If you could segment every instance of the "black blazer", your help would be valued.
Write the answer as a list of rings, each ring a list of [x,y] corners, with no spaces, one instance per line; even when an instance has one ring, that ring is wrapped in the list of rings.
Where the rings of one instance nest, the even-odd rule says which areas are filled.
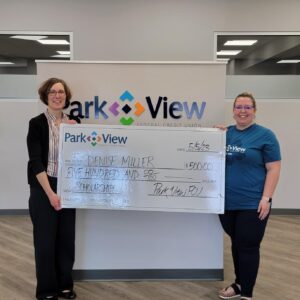
[[[27,168],[27,172],[28,184],[31,186],[40,186],[38,181],[36,175],[44,171],[47,171],[48,162],[49,144],[49,128],[47,119],[44,113],[43,113],[29,120],[29,128],[27,136],[27,145],[29,157]],[[79,118],[69,116],[69,118],[81,123]]]

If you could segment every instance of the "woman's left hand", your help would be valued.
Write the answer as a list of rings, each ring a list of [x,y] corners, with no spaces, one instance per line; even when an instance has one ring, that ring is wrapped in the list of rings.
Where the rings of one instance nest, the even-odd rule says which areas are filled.
[[[259,204],[257,212],[259,213],[259,219],[262,220],[266,218],[270,211],[271,203],[270,203],[267,201],[263,199],[261,199]]]

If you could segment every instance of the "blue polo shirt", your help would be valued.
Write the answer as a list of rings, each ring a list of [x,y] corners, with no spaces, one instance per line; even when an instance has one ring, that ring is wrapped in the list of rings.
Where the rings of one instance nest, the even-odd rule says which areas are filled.
[[[226,135],[226,159],[225,192],[225,210],[257,209],[262,196],[266,174],[266,170],[265,163],[281,160],[280,147],[277,138],[271,130],[256,124],[254,124],[243,130],[239,130],[234,126],[229,126]]]

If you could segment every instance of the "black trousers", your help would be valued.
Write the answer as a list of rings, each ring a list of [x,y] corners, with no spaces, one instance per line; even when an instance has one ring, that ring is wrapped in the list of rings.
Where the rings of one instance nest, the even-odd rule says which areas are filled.
[[[61,290],[73,288],[72,272],[75,256],[75,209],[63,209],[59,211],[55,211],[51,205],[47,196],[41,187],[30,187],[29,210],[33,226],[33,233],[35,253],[36,274],[37,280],[36,297],[55,296]],[[49,179],[50,183],[54,191],[56,191],[56,179]]]
[[[269,215],[263,220],[259,220],[257,210],[227,210],[224,215],[219,215],[222,226],[224,230],[231,238],[231,247],[235,273],[236,278],[235,282],[241,285],[241,296],[252,297],[254,287],[258,273],[260,256],[260,244],[263,238],[267,222]]]

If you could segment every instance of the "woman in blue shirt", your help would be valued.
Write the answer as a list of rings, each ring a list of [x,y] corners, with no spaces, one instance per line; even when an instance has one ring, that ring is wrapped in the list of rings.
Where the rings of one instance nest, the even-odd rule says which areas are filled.
[[[241,297],[241,299],[252,299],[253,290],[257,276],[259,266],[260,246],[265,230],[271,207],[272,196],[275,190],[279,177],[281,160],[279,144],[273,132],[265,127],[259,125],[254,122],[256,111],[256,102],[252,94],[246,93],[242,93],[236,97],[233,107],[233,114],[236,124],[228,127],[226,138],[226,167],[225,190],[225,211],[224,215],[220,215],[220,221],[225,232],[230,236],[232,245],[232,254],[236,279],[234,283],[220,291],[218,296],[222,299],[231,299],[237,297]]]

